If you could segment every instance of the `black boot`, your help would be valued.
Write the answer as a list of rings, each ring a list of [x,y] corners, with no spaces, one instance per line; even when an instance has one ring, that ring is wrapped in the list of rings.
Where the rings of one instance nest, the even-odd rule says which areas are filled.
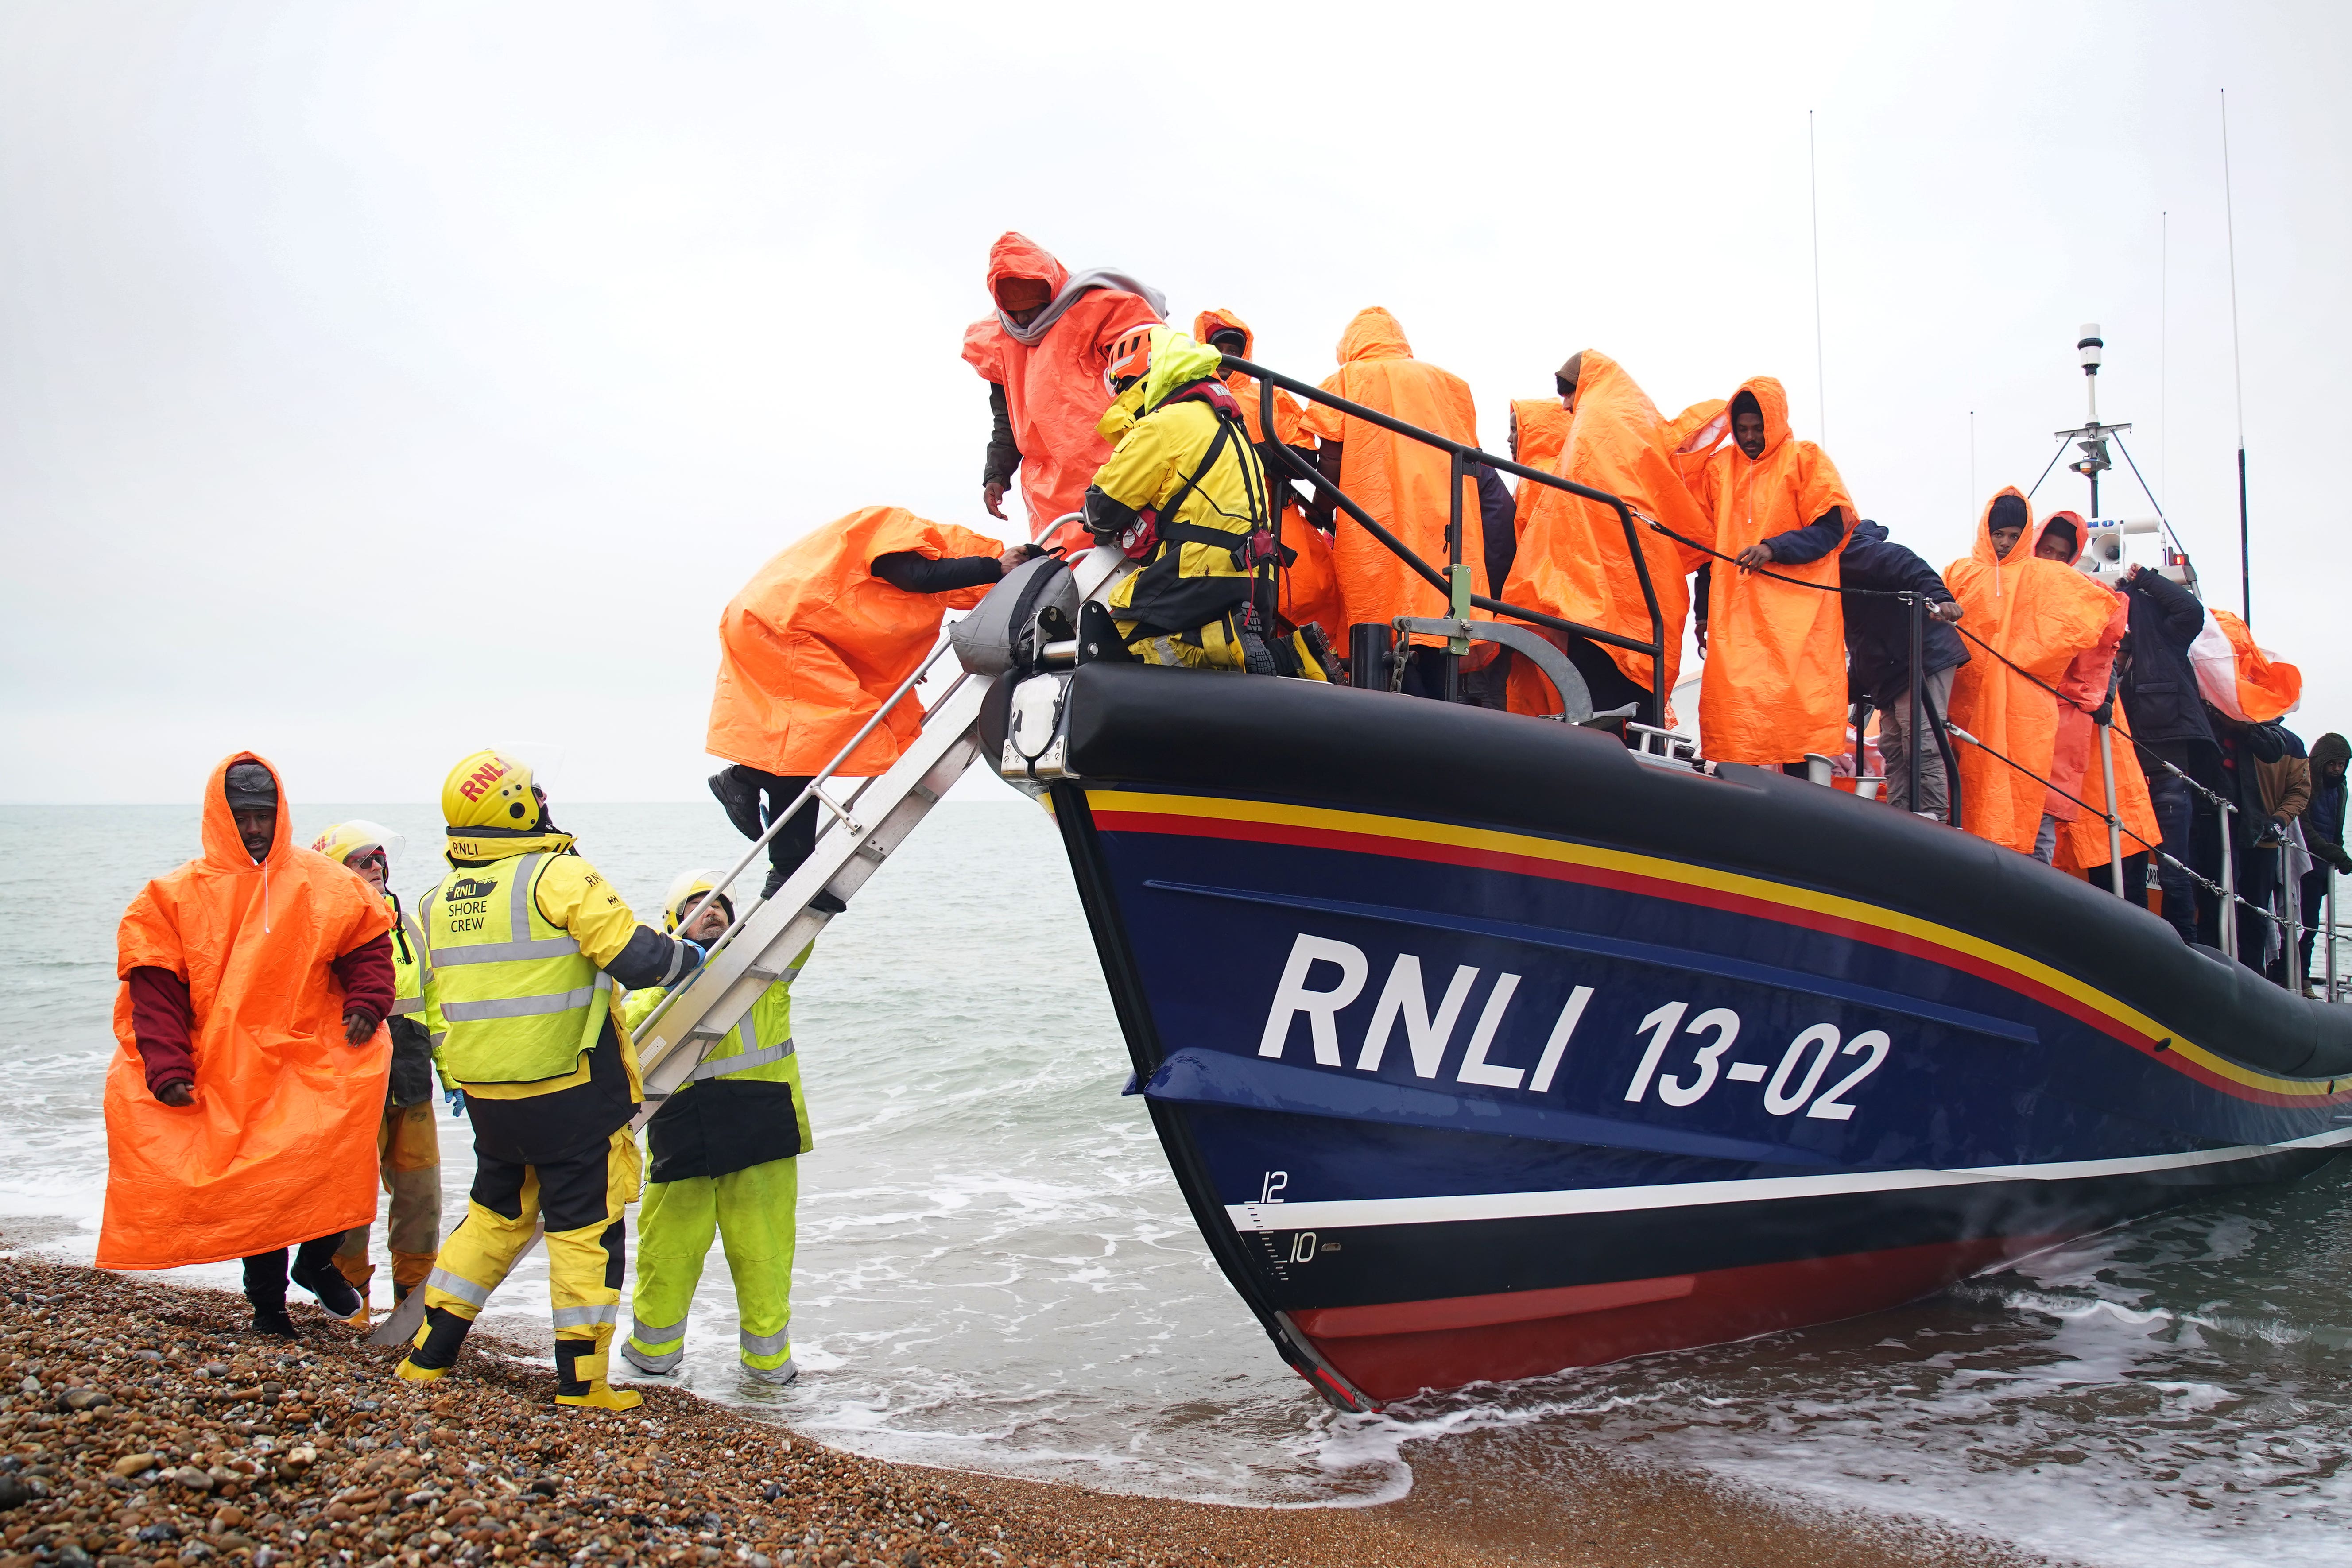
[[[339,1318],[351,1320],[363,1311],[365,1300],[334,1265],[333,1251],[341,1243],[342,1232],[303,1244],[298,1250],[289,1272],[292,1281],[316,1296],[324,1308]]]
[[[764,830],[757,785],[744,779],[737,766],[730,766],[710,776],[708,782],[711,792],[722,807],[730,822],[747,839],[757,840]]]
[[[245,1258],[243,1261],[243,1289],[253,1310],[255,1332],[290,1340],[298,1332],[286,1310],[287,1252],[282,1248]]]

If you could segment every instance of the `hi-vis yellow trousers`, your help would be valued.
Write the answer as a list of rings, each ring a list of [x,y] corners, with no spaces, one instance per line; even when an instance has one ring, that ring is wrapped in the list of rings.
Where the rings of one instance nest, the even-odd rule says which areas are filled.
[[[654,1184],[646,1187],[639,1218],[637,1270],[632,1302],[633,1326],[624,1355],[648,1373],[667,1373],[682,1359],[691,1301],[715,1237],[722,1240],[739,1307],[739,1358],[754,1373],[772,1372],[790,1363],[790,1289],[796,1238],[797,1160],[784,1157],[723,1175]]]
[[[642,1176],[641,1156],[634,1134],[625,1127],[580,1156],[559,1163],[523,1165],[480,1155],[466,1217],[441,1248],[425,1283],[425,1303],[470,1322],[476,1318],[529,1240],[535,1224],[544,1226],[560,1389],[605,1380],[625,1266],[624,1210],[637,1196]]]

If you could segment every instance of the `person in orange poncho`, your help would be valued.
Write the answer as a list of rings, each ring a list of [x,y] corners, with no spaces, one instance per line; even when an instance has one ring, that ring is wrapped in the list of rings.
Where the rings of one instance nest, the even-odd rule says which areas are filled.
[[[1508,449],[1514,460],[1528,468],[1551,470],[1566,446],[1570,423],[1569,411],[1559,398],[1513,399],[1509,405]],[[1513,527],[1514,540],[1523,537],[1538,497],[1549,488],[1524,479],[1517,482],[1514,493]],[[1508,579],[1511,563],[1507,561],[1491,591],[1501,597],[1504,584]]]
[[[1714,530],[1676,469],[1667,425],[1636,383],[1617,363],[1594,349],[1573,355],[1558,373],[1570,416],[1569,434],[1551,470],[1564,479],[1611,493],[1688,538],[1706,540]],[[1654,630],[1634,556],[1616,511],[1606,505],[1526,481],[1537,493],[1529,508],[1512,574],[1501,598],[1622,636],[1649,640]],[[1634,705],[1641,723],[1659,723],[1650,655],[1566,635],[1556,637],[1582,673],[1597,712]],[[1689,605],[1688,576],[1697,562],[1685,548],[1636,522],[1639,546],[1664,622],[1665,690],[1675,686]],[[1514,709],[1532,712],[1557,711],[1533,670],[1515,669]]]
[[[2051,863],[2058,869],[2079,874],[2103,889],[2112,887],[2105,779],[2095,715],[2108,700],[2119,645],[2129,629],[2129,598],[2116,590],[2109,620],[2094,645],[2075,656],[2058,682],[2057,727],[2043,809],[2048,821],[2055,824]],[[2150,847],[2159,840],[2147,781],[2130,742],[2128,725],[2119,703],[2111,711],[2116,729],[2110,746],[2122,826],[2124,896],[2145,908],[2147,904],[2146,879]],[[2078,513],[2062,510],[2046,520],[2034,548],[2038,558],[2074,567],[2088,545],[2087,526]]]
[[[1444,452],[1315,404],[1302,417],[1302,429],[1318,441],[1318,463],[1320,472],[1429,564],[1443,572],[1448,560],[1451,458]],[[1371,306],[1352,318],[1338,344],[1339,370],[1320,383],[1321,389],[1464,444],[1476,444],[1475,402],[1462,378],[1413,357],[1402,328],[1387,310]],[[1334,637],[1344,642],[1347,626],[1403,616],[1435,616],[1447,613],[1447,598],[1358,525],[1337,524],[1335,558],[1342,626]],[[1441,682],[1426,649],[1417,649],[1405,675],[1405,690],[1437,695]],[[1466,478],[1462,503],[1465,532],[1482,517],[1476,479]],[[1319,496],[1313,512],[1318,522],[1332,519],[1330,498]]]
[[[2076,656],[2095,647],[2114,616],[2114,595],[2066,564],[2034,554],[2040,538],[2022,491],[2007,486],[1986,503],[1971,555],[1950,565],[1943,576],[1963,611],[1963,627],[1983,645],[1955,677],[1948,718],[1974,742],[1958,745],[1964,828],[2029,856],[2036,850],[2058,731],[2058,700],[2051,692]]]
[[[296,1331],[286,1310],[289,1245],[299,1247],[291,1277],[340,1318],[364,1312],[363,1303],[331,1261],[345,1231],[373,1222],[376,1201],[375,1141],[393,1052],[383,1024],[395,998],[389,912],[363,881],[345,867],[296,844],[286,798],[273,766],[248,751],[228,757],[211,773],[202,806],[202,856],[145,886],[125,911],[118,934],[117,1046],[103,1091],[110,1164],[97,1262],[102,1268],[156,1269],[241,1258],[257,1331],[290,1338]]]
[[[1275,437],[1269,442],[1263,428],[1258,382],[1236,370],[1222,378],[1242,409],[1241,426],[1257,449],[1271,497],[1282,505],[1277,529],[1283,544],[1296,552],[1295,558],[1279,571],[1279,614],[1295,626],[1319,623],[1327,637],[1345,641],[1333,558],[1333,541],[1327,531],[1307,521],[1290,480],[1294,476],[1274,447],[1291,447],[1311,470],[1316,454],[1301,431],[1301,406],[1290,394],[1276,387],[1271,403]],[[1253,358],[1254,333],[1235,313],[1214,308],[1197,315],[1192,334],[1197,342],[1244,359]]]
[[[1705,593],[1706,665],[1701,690],[1700,733],[1710,759],[1801,770],[1807,752],[1834,757],[1846,748],[1847,691],[1838,554],[1858,514],[1833,464],[1817,445],[1791,435],[1784,390],[1773,377],[1746,381],[1728,402],[1731,443],[1713,452],[1699,472],[1694,493],[1711,521],[1710,542],[1727,560],[1713,559]]]
[[[1095,427],[1111,400],[1103,384],[1107,350],[1128,331],[1161,321],[1166,304],[1160,293],[1115,268],[1093,268],[1074,277],[1059,260],[1018,232],[1007,231],[991,247],[986,281],[997,312],[966,328],[961,355],[991,386],[992,431],[983,479],[983,503],[992,517],[1005,519],[1001,501],[1018,470],[1033,540],[1082,552],[1092,542],[1076,522],[1048,540],[1056,520],[1081,510],[1085,489],[1111,449]]]
[[[721,653],[705,748],[732,764],[710,778],[710,787],[738,830],[755,840],[920,665],[934,647],[947,609],[971,609],[1003,574],[1035,552],[1035,545],[1006,548],[994,540],[891,506],[869,506],[815,529],[767,562],[723,611],[719,626]],[[839,770],[845,777],[875,776],[886,771],[920,730],[920,713],[909,699],[892,710]],[[817,803],[811,798],[771,840],[766,897],[810,854],[817,824]],[[837,900],[820,892],[818,907],[838,911]]]

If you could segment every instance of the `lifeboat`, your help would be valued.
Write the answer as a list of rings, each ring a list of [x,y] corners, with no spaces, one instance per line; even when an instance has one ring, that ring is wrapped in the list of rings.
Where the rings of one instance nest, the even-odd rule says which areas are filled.
[[[2217,1189],[2301,1177],[2352,1144],[2352,1009],[2298,998],[2110,893],[1964,833],[1772,771],[1648,755],[1604,730],[1316,682],[1097,663],[1003,679],[981,745],[1055,815],[1151,1121],[1212,1254],[1290,1363],[1345,1407],[1850,1317],[1901,1303],[2021,1255]]]

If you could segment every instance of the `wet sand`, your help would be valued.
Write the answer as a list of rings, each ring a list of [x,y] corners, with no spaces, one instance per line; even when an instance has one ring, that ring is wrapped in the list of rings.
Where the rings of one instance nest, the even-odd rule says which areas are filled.
[[[1258,1510],[1171,1501],[885,1463],[842,1452],[677,1390],[646,1386],[644,1407],[621,1415],[555,1407],[552,1370],[533,1349],[477,1335],[450,1379],[418,1389],[389,1376],[392,1360],[311,1305],[293,1307],[301,1338],[290,1342],[254,1337],[242,1297],[0,1255],[0,1567],[218,1559],[249,1564],[743,1563],[752,1568],[1200,1564],[1362,1568],[1688,1564],[1695,1568],[1998,1568],[2040,1561],[1923,1527],[1784,1508],[1697,1478],[1612,1462],[1604,1452],[1514,1451],[1533,1438],[1475,1435],[1415,1452],[1412,1495],[1373,1509]]]

